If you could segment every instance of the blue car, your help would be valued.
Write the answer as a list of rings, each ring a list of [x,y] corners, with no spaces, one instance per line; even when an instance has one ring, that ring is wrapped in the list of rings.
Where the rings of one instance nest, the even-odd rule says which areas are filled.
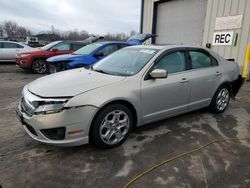
[[[114,41],[96,42],[83,47],[76,51],[71,54],[61,55],[55,56],[47,59],[49,73],[53,73],[66,70],[71,69],[82,67],[89,67],[98,61],[116,51],[120,49],[128,46],[137,45],[143,44],[146,40],[150,38],[155,37],[155,35],[149,34],[137,34],[129,38],[127,42]]]

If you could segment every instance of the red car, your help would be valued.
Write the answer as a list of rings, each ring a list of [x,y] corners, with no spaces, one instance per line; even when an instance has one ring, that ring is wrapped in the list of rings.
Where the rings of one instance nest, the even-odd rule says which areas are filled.
[[[47,72],[47,68],[46,59],[53,56],[71,53],[86,45],[86,42],[82,42],[64,41],[57,41],[50,43],[40,48],[38,48],[34,50],[29,50],[21,51],[16,54],[16,65],[24,69],[28,69],[35,73],[37,73],[42,74]]]

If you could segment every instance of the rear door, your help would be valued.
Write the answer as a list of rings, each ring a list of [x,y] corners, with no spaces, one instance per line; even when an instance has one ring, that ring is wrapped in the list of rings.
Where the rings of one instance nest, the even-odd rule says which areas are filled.
[[[190,88],[188,68],[186,61],[187,61],[187,53],[185,49],[180,48],[174,50],[168,51],[157,60],[151,70],[156,69],[165,69],[168,73],[167,78],[156,79],[146,78],[141,81],[141,96],[142,110],[143,118],[144,122],[149,122],[160,119],[180,113],[181,113],[187,110],[188,100],[189,100]]]
[[[198,108],[202,106],[206,106],[209,105],[211,99],[217,87],[219,86],[222,74],[222,72],[221,68],[218,63],[218,61],[205,50],[201,49],[189,48],[189,61],[191,68],[190,81],[191,87],[190,100],[189,107],[192,108]]]

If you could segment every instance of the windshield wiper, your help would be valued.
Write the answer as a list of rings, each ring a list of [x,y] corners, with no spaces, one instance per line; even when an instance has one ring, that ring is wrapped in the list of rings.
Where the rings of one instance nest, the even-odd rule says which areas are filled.
[[[90,69],[94,71],[106,74],[110,75],[121,76],[127,76],[119,73],[113,72],[108,72],[101,69],[93,69],[92,65],[90,68]]]
[[[101,73],[107,74],[111,74],[103,70],[99,69],[93,69],[91,66],[91,70]]]

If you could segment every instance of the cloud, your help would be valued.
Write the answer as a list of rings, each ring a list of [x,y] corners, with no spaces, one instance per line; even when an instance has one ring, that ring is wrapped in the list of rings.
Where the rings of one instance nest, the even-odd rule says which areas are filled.
[[[16,21],[19,25],[27,27],[36,32],[47,30],[50,30],[53,24],[55,29],[64,30],[85,30],[91,33],[101,34],[121,32],[129,33],[132,30],[139,31],[140,13],[140,0],[69,0],[5,0],[0,0],[0,10],[1,14],[0,19],[0,23],[6,20],[11,20]]]

